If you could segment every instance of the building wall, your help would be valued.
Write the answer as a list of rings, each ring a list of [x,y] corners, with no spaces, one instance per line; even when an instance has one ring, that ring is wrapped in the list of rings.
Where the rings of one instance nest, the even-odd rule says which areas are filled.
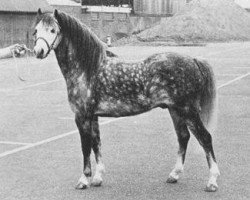
[[[57,9],[69,14],[72,16],[73,16],[77,18],[81,18],[82,12],[81,6],[77,6],[61,5],[52,5],[53,9]]]
[[[187,2],[187,0],[134,0],[134,10],[135,14],[140,15],[160,15],[158,16],[165,15],[173,15],[185,6]]]
[[[36,16],[36,14],[32,14],[4,13],[0,13],[0,48],[8,46],[16,43],[25,44],[29,47],[32,47],[33,43],[32,30],[32,25],[34,24],[34,20]]]
[[[80,20],[83,23],[89,27],[92,31],[96,33],[101,40],[105,41],[107,36],[110,35],[114,40],[118,39],[123,36],[127,35],[131,35],[132,33],[136,33],[151,27],[161,20],[163,18],[159,16],[143,16],[131,15],[124,13],[107,13],[83,12],[80,7],[60,6],[52,6],[55,8],[62,11],[74,16]]]
[[[81,7],[59,6],[52,6],[55,8],[62,11],[74,16],[87,26],[90,27],[93,32],[95,32],[103,41],[109,35],[113,36],[115,33],[119,33],[120,32],[125,34],[129,34],[132,30],[132,26],[130,22],[129,15],[124,13],[104,13],[86,12],[82,11]]]
[[[65,12],[77,18],[93,30],[97,34],[99,38],[105,41],[107,36],[111,35],[114,40],[118,39],[124,35],[128,35],[139,32],[147,28],[151,27],[161,20],[162,17],[158,16],[143,16],[131,15],[123,13],[83,13],[81,7],[71,6],[52,6],[57,9]],[[25,44],[30,48],[33,48],[34,42],[32,34],[34,22],[37,14],[5,13],[0,13],[0,48],[2,48],[16,43]]]
[[[180,9],[186,2],[186,0],[134,0],[134,3],[136,15],[132,15],[121,13],[89,13],[83,12],[81,6],[58,6],[54,5],[53,8],[63,11],[77,18],[93,30],[101,39],[105,41],[106,37],[110,35],[115,39],[120,37],[122,35],[129,35],[133,33],[139,32],[154,25],[159,22],[162,18],[166,17],[165,13],[175,12]],[[0,47],[5,47],[12,44],[16,43],[20,43],[25,44],[32,49],[34,43],[32,33],[32,29],[36,14],[12,13],[4,13],[0,12]]]
[[[174,14],[183,9],[188,2],[187,0],[172,0],[172,11]]]
[[[134,0],[134,10],[135,14],[142,15],[163,15],[172,14],[171,5],[171,0],[153,0],[155,1],[149,0]]]

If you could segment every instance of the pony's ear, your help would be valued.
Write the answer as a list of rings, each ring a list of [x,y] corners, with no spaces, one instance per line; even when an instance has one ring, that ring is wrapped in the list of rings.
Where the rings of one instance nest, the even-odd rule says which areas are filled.
[[[54,14],[53,14],[56,19],[58,18],[58,10],[56,8],[54,11]]]
[[[38,15],[42,15],[42,13],[41,8],[39,8],[37,13]]]

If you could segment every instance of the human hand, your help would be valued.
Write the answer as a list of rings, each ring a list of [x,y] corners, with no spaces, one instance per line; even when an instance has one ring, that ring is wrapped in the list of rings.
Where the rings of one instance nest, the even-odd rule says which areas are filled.
[[[9,46],[10,51],[17,57],[19,57],[25,54],[26,52],[27,47],[26,46],[25,44],[19,45],[21,44],[16,44]]]

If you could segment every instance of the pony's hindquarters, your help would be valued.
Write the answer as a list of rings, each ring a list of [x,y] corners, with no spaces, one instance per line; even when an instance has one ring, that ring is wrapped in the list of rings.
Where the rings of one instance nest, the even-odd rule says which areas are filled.
[[[200,93],[200,110],[198,115],[192,119],[189,119],[189,122],[187,124],[189,129],[195,136],[203,148],[205,152],[208,163],[210,174],[208,182],[205,190],[209,192],[215,192],[218,188],[217,182],[217,178],[220,174],[217,164],[213,148],[212,140],[212,136],[208,130],[208,128],[213,130],[215,125],[217,103],[216,92],[215,79],[214,74],[210,65],[205,61],[200,61],[194,58],[194,60],[202,74],[203,78],[203,83],[202,89]]]
[[[207,126],[213,119],[215,113],[216,103],[216,90],[214,76],[213,72],[210,66],[207,62],[194,59],[188,59],[181,62],[182,66],[188,66],[189,67],[184,68],[189,70],[182,79],[186,79],[187,86],[185,91],[189,91],[191,86],[192,86],[195,92],[192,95],[193,98],[183,98],[182,104],[178,104],[171,107],[169,109],[174,125],[178,137],[179,147],[177,161],[174,168],[170,174],[167,183],[174,183],[178,181],[179,175],[183,170],[184,163],[187,146],[189,139],[189,133],[192,133],[196,138],[205,151],[206,156],[210,172],[210,175],[208,183],[206,187],[206,191],[213,192],[218,189],[217,178],[220,173],[217,165],[212,143],[212,137],[207,128]],[[190,65],[187,65],[184,61],[188,61]],[[191,85],[190,87],[187,85]]]

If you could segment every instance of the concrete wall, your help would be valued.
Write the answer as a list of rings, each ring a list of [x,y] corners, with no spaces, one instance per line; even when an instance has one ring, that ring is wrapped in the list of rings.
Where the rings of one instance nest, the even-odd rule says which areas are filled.
[[[0,48],[2,48],[16,43],[25,44],[29,47],[33,46],[32,27],[36,14],[30,14],[10,13],[0,13]]]

